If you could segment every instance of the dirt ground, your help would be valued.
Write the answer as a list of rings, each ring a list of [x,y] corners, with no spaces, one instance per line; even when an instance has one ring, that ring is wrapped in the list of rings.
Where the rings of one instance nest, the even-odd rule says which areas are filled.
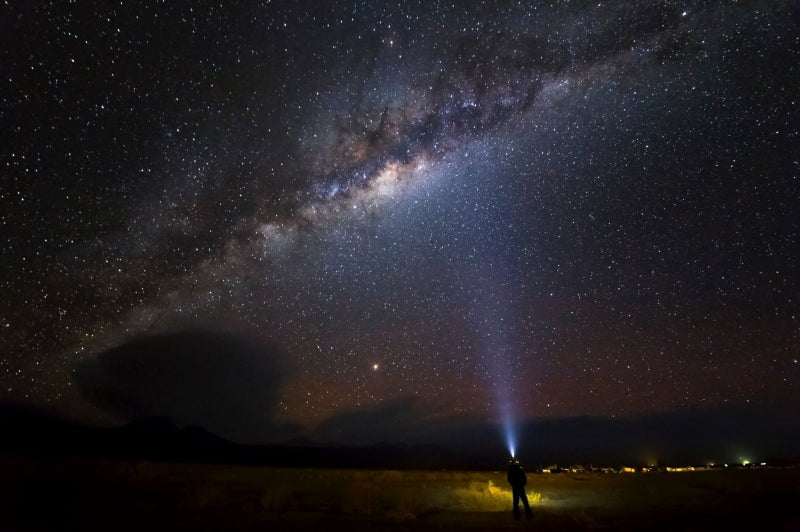
[[[707,530],[800,531],[800,469],[749,470],[622,474],[528,474],[527,492],[535,513],[532,519],[515,521],[511,512],[511,494],[503,471],[380,471],[278,468],[41,458],[7,455],[0,458],[0,531],[83,530],[173,530],[515,530]]]

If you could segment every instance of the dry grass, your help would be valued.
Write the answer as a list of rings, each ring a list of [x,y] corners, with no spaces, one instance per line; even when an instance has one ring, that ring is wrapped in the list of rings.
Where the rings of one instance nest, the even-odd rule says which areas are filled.
[[[511,491],[502,472],[361,471],[325,469],[289,469],[231,466],[114,462],[83,460],[34,460],[17,456],[0,460],[5,482],[0,487],[0,530],[108,530],[110,522],[115,530],[214,530],[299,529],[398,530],[421,528],[483,530],[526,527],[551,530],[697,530],[718,526],[730,530],[793,530],[800,522],[800,470],[616,475],[529,475],[528,498],[534,510],[533,521],[514,521],[511,515]]]

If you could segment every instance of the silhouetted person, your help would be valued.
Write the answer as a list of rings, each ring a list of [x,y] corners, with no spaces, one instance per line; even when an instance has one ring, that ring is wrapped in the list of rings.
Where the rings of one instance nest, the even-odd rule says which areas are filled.
[[[513,505],[513,513],[515,519],[519,519],[520,515],[519,505],[520,499],[524,506],[527,518],[530,519],[532,514],[525,490],[525,486],[527,482],[527,478],[523,469],[517,460],[512,461],[508,471],[507,478],[512,487]]]

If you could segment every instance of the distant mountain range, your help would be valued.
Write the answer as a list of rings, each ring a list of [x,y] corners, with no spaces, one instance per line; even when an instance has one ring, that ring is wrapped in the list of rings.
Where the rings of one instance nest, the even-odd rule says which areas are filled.
[[[384,442],[367,445],[353,445],[296,437],[277,444],[251,445],[231,442],[199,427],[180,427],[165,418],[140,419],[119,427],[101,428],[78,425],[42,411],[27,407],[0,405],[0,450],[35,454],[202,463],[221,463],[292,467],[320,467],[406,469],[503,469],[508,458],[494,428],[487,425],[473,424],[442,426],[435,439],[415,444]],[[766,407],[749,407],[700,412],[675,412],[621,420],[585,417],[528,421],[519,427],[519,455],[530,469],[553,463],[604,466],[663,464],[695,464],[750,461],[797,463],[800,459],[800,424],[795,414],[775,414]]]
[[[0,450],[33,454],[114,459],[147,460],[196,463],[216,463],[258,465],[282,467],[328,467],[382,469],[475,469],[487,464],[487,458],[463,453],[456,453],[438,446],[383,443],[369,446],[348,446],[333,444],[323,444],[299,437],[280,444],[266,445],[249,445],[230,442],[199,427],[180,428],[167,419],[157,418],[138,420],[119,427],[103,428],[81,426],[31,408],[4,405],[0,407]]]

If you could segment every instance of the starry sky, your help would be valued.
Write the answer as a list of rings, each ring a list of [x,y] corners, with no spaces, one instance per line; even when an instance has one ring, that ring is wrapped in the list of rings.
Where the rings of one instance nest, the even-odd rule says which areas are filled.
[[[487,423],[580,416],[619,418],[760,404],[790,412],[800,398],[800,245],[800,6],[794,1],[659,0],[615,2],[118,2],[6,0],[0,8],[0,401],[44,406],[85,422],[112,423],[155,414],[206,427],[238,441],[266,441],[291,434],[346,439],[360,428],[434,427],[464,419]]]

